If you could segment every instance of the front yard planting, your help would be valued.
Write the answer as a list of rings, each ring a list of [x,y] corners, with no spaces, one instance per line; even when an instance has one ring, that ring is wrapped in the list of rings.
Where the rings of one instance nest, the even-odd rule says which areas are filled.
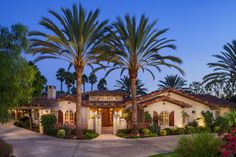
[[[131,129],[119,129],[117,132],[117,136],[125,138],[136,138],[153,137],[161,136],[174,135],[178,135],[193,134],[197,134],[207,132],[207,133],[211,133],[212,132],[210,128],[206,127],[199,127],[187,126],[183,128],[170,128],[160,129],[160,127],[154,124],[155,125],[141,125],[146,127],[143,128],[139,127],[139,133],[137,134],[133,134],[131,131]]]

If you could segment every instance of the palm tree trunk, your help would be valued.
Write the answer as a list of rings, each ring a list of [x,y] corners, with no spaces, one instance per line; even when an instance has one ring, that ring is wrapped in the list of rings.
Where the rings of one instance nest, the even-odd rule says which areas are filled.
[[[76,85],[76,135],[80,137],[82,137],[83,133],[81,120],[81,114],[82,98],[82,94],[81,90],[82,80],[83,67],[81,66],[82,67],[77,67],[76,70],[77,75],[76,82],[77,82]]]
[[[67,84],[67,93],[70,94],[70,86],[71,85]]]
[[[138,117],[137,111],[138,107],[137,106],[137,89],[136,84],[137,76],[137,72],[133,71],[135,72],[132,71],[130,72],[129,73],[131,81],[131,86],[132,102],[132,123],[133,127],[132,129],[132,133],[137,134],[138,134],[138,124],[137,117],[138,119],[137,115]]]
[[[63,85],[63,81],[61,81],[61,92],[62,94]]]
[[[93,84],[91,84],[91,91],[93,91]]]
[[[85,93],[85,84],[83,84],[83,93]]]

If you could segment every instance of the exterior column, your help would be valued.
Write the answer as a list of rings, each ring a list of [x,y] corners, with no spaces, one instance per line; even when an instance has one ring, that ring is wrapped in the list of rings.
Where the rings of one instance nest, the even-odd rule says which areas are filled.
[[[40,109],[38,110],[39,120],[39,133],[43,134],[43,127],[41,123],[41,116],[43,115],[43,111]]]
[[[96,115],[95,118],[95,130],[97,134],[101,134],[101,117],[102,119],[101,115]]]

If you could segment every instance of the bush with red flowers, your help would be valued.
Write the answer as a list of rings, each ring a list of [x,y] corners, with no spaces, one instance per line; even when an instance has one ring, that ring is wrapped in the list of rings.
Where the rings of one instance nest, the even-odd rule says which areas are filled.
[[[222,139],[224,143],[224,144],[221,150],[221,156],[224,157],[232,157],[236,156],[236,127],[234,128],[228,133],[223,135]]]

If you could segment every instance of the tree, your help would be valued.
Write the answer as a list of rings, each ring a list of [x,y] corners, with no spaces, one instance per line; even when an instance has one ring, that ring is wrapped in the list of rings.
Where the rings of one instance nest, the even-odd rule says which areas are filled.
[[[27,63],[24,59],[20,57],[21,56],[16,54],[5,52],[0,52],[0,101],[0,121],[3,123],[7,122],[9,118],[8,111],[13,108],[17,106],[17,105],[30,103],[33,99],[33,94],[35,90],[33,84],[35,80],[35,76],[37,72],[34,68]]]
[[[132,107],[132,113],[133,133],[138,133],[137,124],[137,91],[136,82],[138,74],[140,70],[149,72],[155,79],[153,72],[150,68],[151,66],[161,72],[160,66],[172,67],[179,70],[180,72],[184,72],[176,65],[182,63],[182,60],[180,58],[168,55],[164,56],[159,53],[162,50],[166,48],[175,49],[175,45],[173,43],[174,40],[169,40],[166,38],[161,36],[166,33],[169,29],[158,30],[154,28],[157,22],[155,21],[149,24],[148,18],[143,15],[141,17],[138,24],[136,18],[126,14],[124,20],[120,17],[114,22],[109,30],[109,39],[103,41],[105,42],[103,48],[98,52],[101,53],[100,58],[108,61],[114,63],[107,72],[107,74],[114,70],[121,69],[121,76],[124,71],[128,70],[129,78],[131,79]]]
[[[98,21],[99,12],[99,8],[94,11],[90,11],[86,14],[85,9],[80,5],[79,10],[76,5],[73,5],[71,9],[69,8],[61,8],[62,16],[61,14],[49,9],[49,14],[53,16],[53,20],[43,17],[39,24],[46,28],[48,33],[38,31],[34,31],[30,33],[31,37],[31,41],[30,52],[33,54],[42,54],[34,60],[37,61],[44,59],[61,59],[69,62],[70,66],[74,66],[77,75],[76,84],[76,135],[82,135],[81,120],[81,116],[80,112],[81,108],[81,98],[82,94],[81,92],[82,76],[85,66],[92,66],[93,63],[97,63],[96,56],[92,53],[95,53],[103,38],[106,31],[105,28],[108,22],[108,21]]]
[[[87,82],[88,84],[88,78],[86,74],[83,74],[82,77],[83,91],[85,94],[85,86]]]
[[[89,82],[91,85],[91,91],[93,91],[93,86],[97,81],[97,77],[94,72],[91,72],[90,76],[89,74]]]
[[[33,67],[34,68],[36,73],[35,76],[33,83],[33,89],[34,87],[33,94],[33,98],[37,98],[41,96],[43,92],[44,88],[45,89],[47,85],[47,80],[41,73],[38,68],[33,62],[29,62],[29,65]]]
[[[70,94],[71,88],[73,84],[74,80],[74,76],[73,73],[72,73],[68,71],[66,71],[65,74],[65,83],[67,87],[67,94]]]
[[[116,83],[115,87],[129,94],[130,97],[131,95],[131,81],[128,76],[125,76],[119,80],[116,80]],[[147,94],[147,90],[148,92],[147,88],[144,87],[144,83],[141,83],[143,82],[139,79],[136,80],[137,93],[136,91],[137,95],[143,95]]]
[[[35,89],[33,88],[33,84],[35,77],[36,72],[34,68],[28,64],[26,60],[21,57],[20,54],[22,50],[27,50],[28,42],[27,37],[27,27],[23,25],[19,24],[11,25],[11,29],[4,27],[0,26],[0,84],[0,123],[4,123],[8,121],[9,117],[8,111],[18,105],[28,103],[33,100],[33,93]]]
[[[177,75],[168,75],[163,79],[165,80],[160,80],[158,85],[160,89],[171,88],[173,88],[179,90],[187,90],[186,83],[187,81],[185,80],[181,77]]]
[[[188,88],[190,93],[195,94],[206,94],[206,90],[204,86],[203,86],[201,82],[193,81],[193,82],[189,84],[189,88]]]
[[[0,26],[0,49],[1,51],[10,52],[10,51],[16,53],[21,53],[22,50],[26,50],[28,46],[28,38],[27,40],[28,29],[27,27],[21,24],[14,24],[13,26],[12,24],[10,31],[8,27],[4,27]]]
[[[207,64],[209,68],[213,68],[213,72],[203,77],[203,83],[206,84],[206,87],[210,86],[212,84],[216,83],[220,83],[225,84],[226,87],[227,85],[227,90],[228,92],[226,97],[233,97],[231,96],[235,95],[236,81],[236,40],[233,40],[232,43],[227,43],[227,44],[223,46],[223,50],[221,53],[217,55],[213,55],[217,60],[216,62],[210,63]]]
[[[61,84],[60,86],[61,92],[62,94],[63,88],[63,83],[65,80],[65,69],[63,68],[59,68],[56,74],[57,80],[59,80]]]
[[[102,80],[101,78],[97,86],[98,91],[99,90],[107,90],[107,86],[106,88],[107,84],[107,83],[105,79],[106,78],[102,78]]]

